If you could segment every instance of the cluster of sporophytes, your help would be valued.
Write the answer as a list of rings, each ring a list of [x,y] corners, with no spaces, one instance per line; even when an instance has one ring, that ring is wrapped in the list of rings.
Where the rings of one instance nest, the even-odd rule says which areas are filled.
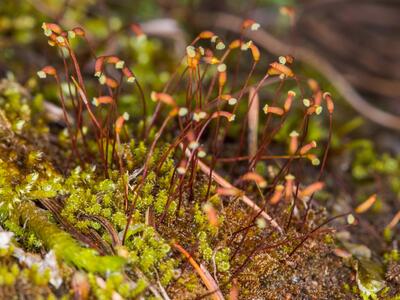
[[[306,246],[310,240],[326,233],[322,227],[337,217],[324,220],[324,213],[313,210],[314,194],[323,189],[323,176],[330,145],[334,105],[330,94],[322,91],[317,82],[311,79],[306,82],[293,71],[293,57],[285,55],[270,63],[260,81],[255,79],[258,65],[263,63],[259,49],[253,42],[241,37],[227,44],[211,31],[203,31],[187,46],[185,55],[163,89],[156,92],[141,84],[129,63],[114,55],[99,56],[91,48],[94,64],[94,74],[85,74],[74,47],[81,40],[91,47],[84,30],[78,27],[66,31],[55,23],[43,23],[43,29],[50,45],[56,49],[62,61],[61,69],[48,65],[38,71],[38,77],[55,79],[59,101],[57,109],[61,116],[58,122],[64,127],[55,138],[38,111],[32,121],[30,111],[42,106],[27,106],[27,99],[19,93],[7,92],[2,94],[0,164],[1,224],[15,235],[17,241],[32,250],[53,249],[58,260],[87,273],[75,273],[70,293],[91,293],[102,300],[117,297],[132,298],[140,296],[168,299],[168,295],[210,296],[214,299],[222,299],[224,294],[239,293],[243,270],[255,267],[252,260],[274,250],[281,255],[280,261],[288,261]],[[322,121],[324,116],[328,117],[327,141],[320,146],[308,137],[309,124],[314,120]],[[134,87],[130,112],[121,110],[121,99],[131,91],[130,86]],[[240,58],[248,54],[252,62],[246,76],[239,72]],[[279,136],[290,114],[298,116],[285,137]],[[242,30],[257,30],[259,25],[252,20],[244,20]],[[146,38],[139,26],[133,25],[133,30],[139,40]],[[315,175],[300,181],[305,170]]]
[[[107,179],[102,179],[94,173],[94,167],[76,168],[71,171],[69,176],[63,177],[47,159],[43,150],[50,146],[47,134],[48,130],[42,125],[43,119],[30,120],[31,108],[27,106],[28,98],[21,94],[20,87],[11,81],[3,80],[3,84],[7,83],[7,87],[1,94],[2,105],[1,116],[2,150],[0,156],[1,207],[0,212],[2,227],[12,232],[25,249],[36,251],[43,249],[52,249],[60,260],[88,272],[88,280],[95,277],[95,282],[99,282],[97,275],[107,275],[107,280],[103,287],[93,286],[93,291],[99,298],[108,299],[110,295],[116,291],[124,297],[131,298],[144,292],[149,283],[146,276],[156,276],[154,272],[158,272],[159,281],[166,286],[174,275],[175,261],[168,257],[170,246],[148,226],[140,218],[140,210],[134,220],[136,226],[129,227],[124,247],[117,233],[126,227],[126,217],[123,212],[123,199],[120,178],[115,175]],[[123,265],[133,267],[133,275],[143,272],[137,282],[128,281],[123,272]],[[12,286],[15,282],[6,273],[4,281]],[[140,155],[140,147],[135,147],[131,154]],[[54,221],[59,221],[69,233],[61,229]],[[91,246],[91,248],[82,247],[76,239]],[[152,184],[152,189],[156,186],[161,191],[163,187],[160,180],[160,185]],[[109,287],[108,281],[116,281],[114,288]],[[34,115],[39,116],[38,105],[34,109]],[[37,276],[44,276],[47,271],[43,269]],[[38,207],[37,205],[46,207],[52,214]],[[23,126],[14,126],[24,120]],[[151,202],[141,208],[145,210]],[[33,141],[39,142],[40,149]],[[17,255],[11,250],[10,255]],[[103,291],[106,286],[109,292]]]

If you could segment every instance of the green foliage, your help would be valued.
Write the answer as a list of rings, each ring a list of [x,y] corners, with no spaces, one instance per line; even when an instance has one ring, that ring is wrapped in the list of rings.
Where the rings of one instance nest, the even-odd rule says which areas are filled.
[[[94,250],[81,247],[69,234],[59,229],[56,225],[49,222],[47,214],[37,209],[30,201],[24,201],[18,208],[21,219],[26,223],[27,228],[33,231],[44,244],[47,249],[53,249],[58,257],[71,264],[90,272],[97,272],[103,274],[109,271],[116,271],[121,270],[125,260],[120,257],[104,256],[99,256]]]
[[[213,253],[212,249],[211,248],[208,243],[207,236],[207,235],[204,231],[200,231],[197,237],[199,242],[199,250],[204,260],[209,261],[211,260]]]
[[[157,235],[153,227],[150,227],[143,224],[137,224],[128,229],[125,246],[129,249],[128,261],[133,267],[137,266],[147,275],[151,277],[155,277],[154,270],[159,270],[160,274],[160,280],[164,286],[169,283],[173,276],[176,263],[173,259],[168,258],[171,248],[162,238]]]
[[[1,202],[0,214],[3,225],[14,232],[30,249],[37,249],[43,246],[47,249],[53,249],[57,257],[70,264],[91,273],[105,274],[109,272],[118,272],[107,278],[105,289],[101,288],[95,290],[96,295],[101,299],[108,299],[115,289],[127,297],[141,293],[148,285],[139,279],[135,288],[121,284],[121,271],[125,261],[122,257],[112,256],[99,256],[94,250],[81,247],[71,236],[49,220],[49,215],[34,205],[32,201],[43,199],[55,199],[62,196],[65,204],[61,214],[70,224],[83,231],[93,229],[104,235],[105,231],[98,222],[87,219],[82,216],[100,216],[110,221],[118,231],[122,231],[126,224],[126,217],[123,211],[123,195],[124,185],[117,171],[110,172],[110,178],[104,179],[96,173],[96,168],[88,166],[84,168],[78,167],[72,170],[69,176],[63,178],[44,160],[41,152],[30,148],[25,160],[26,169],[20,169],[13,161],[12,156],[3,152],[0,162]],[[132,229],[128,230],[126,245],[128,252],[128,262],[134,268],[138,268],[151,278],[155,278],[154,270],[158,270],[160,281],[163,285],[167,285],[172,279],[176,262],[168,257],[170,252],[170,246],[155,233],[154,229],[143,224],[144,215],[140,216],[140,211],[144,212],[150,205],[154,205],[157,214],[161,214],[167,202],[168,196],[167,190],[171,179],[173,162],[169,156],[160,170],[161,180],[156,183],[154,171],[147,177],[138,204],[138,210],[135,214],[137,223]],[[142,142],[137,148],[132,141],[131,148],[123,149],[129,152],[131,159],[131,170],[140,165],[146,154],[146,148]],[[17,157],[19,149],[17,144],[13,149],[8,150]],[[11,111],[24,110],[15,102]],[[162,152],[157,150],[154,157],[154,162],[161,156]],[[11,117],[18,118],[19,114],[10,113]],[[40,167],[36,166],[38,161],[41,161]],[[10,127],[10,134],[14,131]],[[25,229],[21,228],[22,223]]]
[[[360,292],[360,296],[365,300],[372,299],[377,299],[377,294],[384,288],[386,284],[383,278],[383,270],[381,264],[368,259],[360,258],[355,261],[356,277],[357,284]]]
[[[215,259],[217,267],[220,272],[225,272],[229,271],[230,267],[230,262],[229,264],[230,256],[230,249],[228,248],[224,248],[222,249],[217,251],[215,255]]]
[[[20,149],[23,145],[23,141],[14,137],[12,148],[3,150],[0,154],[0,181],[2,185],[0,191],[1,197],[0,218],[2,224],[25,240],[30,247],[39,247],[42,243],[46,249],[54,249],[58,257],[73,265],[91,272],[103,273],[114,270],[120,270],[125,261],[119,257],[101,257],[93,250],[81,247],[71,236],[49,220],[49,215],[34,205],[32,200],[52,198],[60,194],[65,194],[65,189],[61,184],[62,178],[52,169],[50,164],[44,163],[27,170],[20,168],[17,164],[21,149],[25,149],[27,145]],[[18,101],[23,101],[19,96],[12,106],[7,106],[11,122],[19,118],[26,110]],[[32,160],[42,159],[37,150],[29,151],[26,162],[32,166]],[[3,117],[1,127],[8,131],[8,136],[13,136],[12,128],[7,126],[9,120]],[[90,173],[84,173],[82,180],[90,181]],[[30,129],[28,127],[23,129],[26,133]],[[73,185],[69,181],[66,186]],[[104,184],[100,187],[104,189]],[[22,230],[22,226],[27,230]]]
[[[400,254],[398,250],[397,249],[393,249],[389,252],[385,253],[383,257],[384,257],[384,262],[387,263],[391,261],[398,262],[400,258]]]
[[[348,147],[352,152],[354,156],[352,163],[352,174],[355,179],[359,181],[368,181],[372,179],[377,175],[384,176],[389,184],[389,186],[396,195],[400,195],[400,179],[399,175],[400,157],[396,157],[389,154],[388,153],[378,154],[377,153],[372,142],[368,140],[357,140],[350,143]]]
[[[147,287],[147,283],[142,278],[135,283],[126,281],[121,273],[111,273],[105,281],[101,278],[96,276],[93,274],[88,274],[89,282],[92,290],[97,299],[102,300],[112,299],[115,295],[116,292],[123,297],[128,299],[132,299],[144,292]]]
[[[82,230],[88,229],[90,227],[99,230],[100,226],[97,222],[88,220],[79,216],[101,216],[111,221],[114,216],[118,221],[118,225],[117,229],[121,230],[126,223],[117,219],[121,217],[116,213],[120,212],[119,208],[122,204],[122,195],[118,190],[118,180],[116,183],[111,179],[97,179],[94,168],[89,168],[82,170],[78,166],[64,182],[64,190],[61,192],[66,196],[65,205],[62,214],[67,220]]]

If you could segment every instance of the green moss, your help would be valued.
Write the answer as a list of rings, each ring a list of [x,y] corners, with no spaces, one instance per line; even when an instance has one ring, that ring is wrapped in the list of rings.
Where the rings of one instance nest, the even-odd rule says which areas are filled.
[[[170,246],[161,238],[156,233],[153,227],[150,227],[143,224],[137,224],[131,227],[127,234],[126,245],[129,251],[129,263],[133,266],[138,266],[145,274],[151,278],[155,277],[154,269],[159,270],[162,282],[166,285],[172,279],[176,263],[173,259],[167,258],[171,250]]]
[[[230,269],[230,249],[228,248],[224,248],[222,249],[217,251],[215,255],[215,260],[217,267],[220,272],[228,272]]]
[[[400,254],[398,250],[397,249],[393,249],[389,252],[385,253],[383,257],[386,264],[391,261],[398,262],[400,259]]]
[[[35,207],[33,203],[29,201],[25,201],[20,205],[18,209],[22,222],[26,224],[27,228],[33,231],[44,244],[47,249],[54,249],[58,257],[69,263],[77,267],[94,273],[98,272],[103,274],[109,271],[114,271],[121,270],[125,260],[120,257],[104,256],[99,256],[94,250],[82,247],[67,233],[61,230],[54,224],[49,221],[46,213]]]
[[[210,261],[212,257],[213,253],[213,251],[209,245],[206,232],[202,231],[200,231],[197,237],[199,244],[199,251],[202,256],[203,259],[207,261]]]

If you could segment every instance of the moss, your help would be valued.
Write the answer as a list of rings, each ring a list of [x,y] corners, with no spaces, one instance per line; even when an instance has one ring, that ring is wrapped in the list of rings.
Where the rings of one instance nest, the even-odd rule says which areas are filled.
[[[46,299],[56,299],[55,296],[49,286],[51,276],[51,272],[49,268],[42,269],[36,264],[31,265],[27,263],[33,255],[28,253],[24,253],[22,249],[18,249],[18,253],[13,242],[6,248],[1,249],[3,253],[0,257],[0,295],[2,299],[37,299],[41,298]],[[17,260],[15,256],[19,257],[20,260],[22,255],[27,259],[25,262]],[[5,253],[4,250],[8,250]]]
[[[386,242],[390,242],[392,240],[393,236],[393,230],[392,232],[391,228],[387,227],[386,226],[383,232],[383,236]]]
[[[7,126],[9,120],[4,117],[1,126],[10,134],[6,135],[13,140],[12,147],[5,147],[0,154],[0,181],[2,185],[0,190],[1,198],[0,214],[3,225],[14,232],[20,237],[25,239],[28,247],[40,247],[42,242],[46,250],[54,249],[58,257],[66,262],[91,272],[105,273],[109,271],[120,271],[125,261],[120,257],[99,256],[94,250],[83,247],[67,233],[49,220],[49,214],[36,206],[31,200],[52,198],[66,193],[62,177],[57,174],[48,162],[44,162],[38,166],[33,163],[43,158],[40,151],[29,145],[24,140],[13,136],[13,128]],[[11,118],[11,122],[23,116],[28,122],[30,115],[24,104],[20,105],[22,98],[6,92],[7,97],[12,97],[5,105],[8,114]],[[28,169],[22,169],[19,160],[19,156],[26,156],[22,161],[27,163]],[[89,181],[91,172],[86,172],[81,177],[82,181]],[[29,128],[23,128],[25,133],[31,132]],[[69,182],[66,181],[67,187]]]
[[[213,253],[213,252],[210,246],[209,245],[206,232],[202,231],[200,231],[197,237],[199,242],[199,251],[202,256],[204,260],[209,261],[211,260]]]
[[[230,269],[230,249],[228,248],[223,248],[223,249],[216,251],[215,258],[216,265],[219,271],[222,272],[228,272]]]
[[[191,268],[179,268],[183,275],[175,283],[177,269],[185,260],[171,251],[169,240],[176,240],[192,253],[193,258],[213,273],[226,294],[231,274],[242,268],[243,273],[238,276],[244,297],[272,299],[275,295],[300,295],[305,298],[313,295],[322,299],[335,294],[337,290],[328,290],[335,284],[323,281],[324,292],[320,286],[298,283],[299,279],[315,278],[316,270],[330,270],[330,277],[341,276],[340,271],[348,275],[339,261],[329,256],[331,243],[328,236],[324,241],[316,240],[317,250],[307,243],[293,256],[297,269],[281,261],[296,247],[294,242],[266,251],[252,252],[264,243],[273,243],[281,239],[277,234],[267,235],[262,228],[252,227],[244,234],[241,230],[251,217],[251,210],[225,198],[218,197],[215,185],[208,186],[208,177],[193,173],[193,182],[173,178],[176,163],[172,157],[182,154],[178,148],[175,153],[165,154],[170,145],[159,143],[149,159],[149,165],[144,168],[150,145],[158,129],[154,125],[146,141],[129,140],[129,136],[140,131],[144,124],[128,123],[115,149],[122,163],[113,158],[113,135],[107,132],[110,142],[100,137],[97,144],[91,127],[81,127],[87,140],[84,146],[80,132],[78,146],[88,158],[79,164],[70,146],[72,137],[67,129],[58,131],[57,147],[48,142],[54,135],[50,135],[38,109],[27,105],[29,99],[20,90],[12,88],[3,93],[0,129],[2,136],[0,154],[0,220],[2,225],[15,233],[18,240],[25,248],[34,251],[54,250],[58,259],[75,269],[86,270],[93,297],[100,299],[112,299],[120,295],[125,298],[149,297],[148,287],[158,282],[174,291],[179,297],[183,290],[192,292],[188,298],[201,297],[206,288]],[[365,165],[373,161],[377,171],[393,176],[396,165],[392,159],[384,158],[376,162],[368,145],[364,142],[359,159],[353,169],[353,175],[361,180],[371,175]],[[65,230],[79,233],[74,235],[87,237],[102,245],[104,253],[116,252],[118,256],[101,256],[93,249],[84,247]],[[35,286],[46,288],[49,284],[49,272],[41,273],[34,267],[24,273]],[[279,171],[278,167],[259,163],[255,168],[272,182]],[[320,138],[327,133],[319,128],[319,121],[310,121],[310,139]],[[3,282],[11,286],[19,275],[5,268]],[[287,135],[293,128],[294,122],[290,121],[283,126],[282,146],[286,147]],[[277,214],[280,225],[287,221],[288,208],[282,212],[278,206],[271,214]],[[286,240],[297,241],[303,237],[295,229],[289,228]],[[109,170],[103,170],[98,152],[107,150],[106,159],[109,163]],[[308,215],[307,223],[317,223],[322,216],[312,209]],[[218,222],[211,223],[205,207],[216,209]],[[57,206],[52,214],[41,208],[44,201]],[[300,202],[294,214],[293,224],[302,212]],[[123,246],[116,246],[127,229]],[[163,215],[163,222],[152,222],[152,217],[160,219]],[[127,216],[132,213],[131,223],[127,224]],[[32,103],[41,103],[41,97],[37,97]],[[132,207],[136,208],[130,213],[124,206]],[[132,111],[136,113],[139,106],[134,105]],[[122,96],[118,101],[129,103]],[[233,128],[239,132],[238,121]],[[96,114],[101,115],[104,111],[97,110]],[[165,132],[168,137],[175,133]],[[163,213],[168,205],[168,214]],[[176,213],[178,200],[180,209]],[[252,260],[247,259],[251,252]]]
[[[394,262],[398,262],[400,259],[400,254],[398,250],[397,249],[393,249],[389,252],[385,253],[383,257],[386,264],[392,261]]]
[[[161,280],[165,285],[169,283],[173,275],[176,262],[172,259],[168,258],[168,255],[171,249],[169,245],[161,238],[156,234],[153,227],[150,227],[143,224],[137,224],[128,231],[126,241],[126,246],[129,251],[129,263],[140,268],[145,274],[151,278],[155,276],[153,272],[155,269],[160,271]]]
[[[81,247],[69,234],[61,230],[54,224],[49,221],[46,213],[35,207],[33,203],[29,201],[24,201],[18,208],[19,213],[22,221],[31,230],[42,240],[47,249],[54,249],[58,257],[71,264],[88,271],[96,273],[97,272],[103,274],[110,271],[116,271],[121,270],[125,260],[120,257],[100,256],[94,250]]]

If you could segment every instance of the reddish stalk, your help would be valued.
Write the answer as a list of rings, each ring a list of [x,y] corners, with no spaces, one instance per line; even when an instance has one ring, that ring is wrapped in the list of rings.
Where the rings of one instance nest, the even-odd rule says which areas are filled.
[[[212,299],[217,300],[222,300],[224,299],[220,291],[218,286],[215,281],[211,276],[212,275],[207,276],[205,272],[204,273],[205,268],[198,264],[188,252],[181,246],[178,243],[174,242],[176,243],[172,243],[172,246],[182,254],[189,262],[195,270],[209,291],[210,291]]]

